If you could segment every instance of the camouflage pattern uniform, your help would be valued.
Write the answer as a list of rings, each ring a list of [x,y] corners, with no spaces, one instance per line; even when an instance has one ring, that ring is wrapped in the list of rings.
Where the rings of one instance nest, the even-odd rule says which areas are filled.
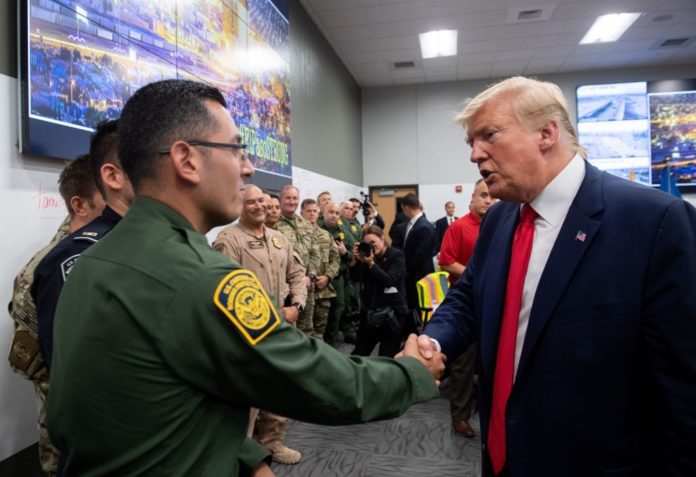
[[[347,231],[341,226],[339,220],[339,224],[334,229],[330,229],[328,225],[324,224],[323,228],[328,231],[334,241],[338,240],[342,241],[346,248],[346,254],[340,257],[340,263],[339,272],[332,284],[336,293],[336,297],[332,299],[330,310],[324,337],[325,341],[332,346],[336,347],[338,343],[338,336],[340,327],[345,329],[345,285],[348,275],[348,267],[351,261],[353,245],[354,241],[351,233]]]
[[[14,334],[9,356],[9,363],[15,373],[33,382],[37,399],[38,416],[37,420],[39,439],[39,457],[41,466],[44,472],[49,475],[55,475],[59,460],[59,452],[51,443],[45,423],[45,407],[46,399],[49,388],[48,373],[44,363],[38,342],[38,327],[36,306],[30,292],[34,277],[35,268],[52,249],[69,234],[70,217],[66,217],[49,244],[35,254],[15,278],[14,282],[12,300],[9,307],[11,316],[14,321]]]
[[[359,323],[360,303],[360,283],[355,280],[351,280],[349,274],[346,276],[346,290],[345,327],[348,331],[348,336],[352,337],[357,334],[357,328]],[[348,229],[352,235],[355,242],[361,242],[363,233],[362,226],[357,218],[349,219],[341,218],[344,228]]]
[[[340,256],[335,242],[330,234],[324,229],[317,226],[314,230],[314,237],[313,241],[314,245],[317,249],[317,253],[310,259],[314,261],[313,265],[316,272],[316,277],[324,276],[328,276],[330,280],[327,286],[322,289],[314,289],[314,295],[315,301],[314,312],[307,321],[300,322],[298,319],[298,328],[303,331],[319,339],[323,339],[329,315],[332,298],[336,298],[336,293],[332,282],[339,273],[340,261]]]
[[[277,225],[277,230],[283,234],[289,241],[302,262],[306,267],[306,276],[311,277],[317,275],[315,264],[320,260],[319,249],[313,244],[314,236],[314,231],[312,225],[307,221],[296,214],[290,219],[282,215]],[[307,298],[304,311],[300,315],[298,319],[298,328],[303,323],[311,322],[314,310],[314,294],[313,289],[309,289],[307,294]]]

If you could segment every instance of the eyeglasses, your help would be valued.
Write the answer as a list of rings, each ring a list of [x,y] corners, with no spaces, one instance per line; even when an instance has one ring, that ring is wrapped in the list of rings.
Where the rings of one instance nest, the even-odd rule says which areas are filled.
[[[248,148],[246,144],[234,143],[225,143],[211,142],[196,140],[188,140],[187,143],[192,146],[198,146],[218,148],[226,148],[244,151]],[[170,153],[170,149],[162,149],[158,151],[160,155],[165,155]]]

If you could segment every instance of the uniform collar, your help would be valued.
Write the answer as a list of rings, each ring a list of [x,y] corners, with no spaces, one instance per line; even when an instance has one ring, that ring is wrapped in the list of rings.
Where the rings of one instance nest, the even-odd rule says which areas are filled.
[[[176,211],[167,205],[159,201],[143,196],[137,196],[128,211],[128,218],[141,218],[147,220],[160,220],[169,223],[175,227],[180,228],[198,233],[193,227],[191,223]]]

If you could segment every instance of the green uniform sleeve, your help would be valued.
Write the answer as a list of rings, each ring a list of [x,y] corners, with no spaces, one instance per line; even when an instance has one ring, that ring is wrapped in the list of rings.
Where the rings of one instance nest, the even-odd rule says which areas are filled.
[[[207,271],[191,278],[171,305],[171,318],[162,326],[167,338],[160,341],[161,352],[174,371],[194,387],[201,389],[232,405],[246,408],[253,406],[295,419],[327,425],[353,424],[394,417],[401,414],[413,403],[436,397],[439,391],[426,367],[411,357],[403,359],[347,357],[321,341],[310,338],[277,318],[261,289],[255,291],[248,287],[236,295],[241,301],[228,300],[222,304],[228,307],[225,311],[213,303],[215,293],[222,289],[235,289],[225,276],[230,270]],[[259,332],[277,321],[275,328],[253,345],[246,336],[257,336]],[[271,313],[262,317],[264,308]]]
[[[240,448],[238,458],[241,475],[251,475],[255,467],[264,461],[269,464],[271,461],[269,452],[260,444],[256,440],[249,438],[245,438]]]
[[[337,246],[333,240],[331,240],[329,245],[329,249],[328,260],[325,269],[325,274],[332,279],[338,275],[340,266],[341,258],[339,254]]]

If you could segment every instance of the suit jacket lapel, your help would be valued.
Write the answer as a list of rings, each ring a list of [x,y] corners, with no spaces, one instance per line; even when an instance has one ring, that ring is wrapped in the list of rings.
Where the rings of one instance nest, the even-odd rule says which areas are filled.
[[[539,338],[553,313],[583,256],[590,246],[600,227],[601,221],[591,218],[603,209],[601,190],[601,175],[598,170],[586,163],[586,174],[582,184],[569,210],[549,257],[539,282],[532,307],[517,374],[517,380],[522,375],[525,366]]]

